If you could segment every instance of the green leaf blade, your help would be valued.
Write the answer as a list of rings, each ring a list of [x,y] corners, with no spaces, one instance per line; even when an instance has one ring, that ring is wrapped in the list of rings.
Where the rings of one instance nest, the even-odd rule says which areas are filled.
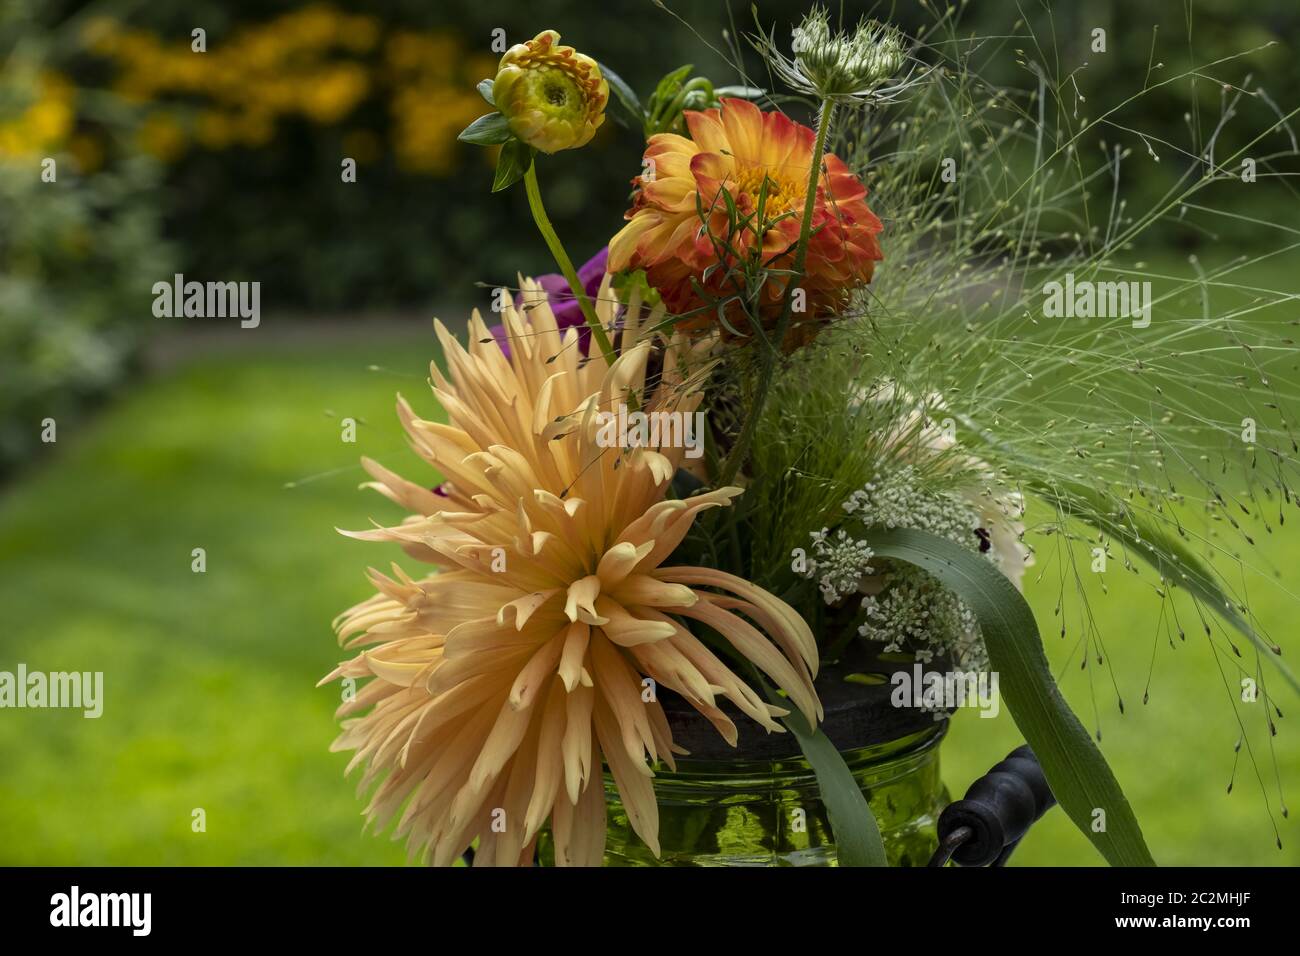
[[[838,865],[842,867],[887,867],[888,863],[878,825],[866,799],[839,751],[820,728],[814,729],[797,709],[791,709],[791,713],[782,719],[799,743],[805,758],[815,774],[835,840]],[[789,703],[768,690],[768,696],[776,705],[785,706]]]
[[[511,132],[505,116],[499,112],[493,112],[480,117],[458,135],[457,140],[477,145],[497,145],[506,143],[511,137]]]
[[[599,67],[617,101],[627,114],[629,119],[639,128],[645,123],[644,111],[636,94],[630,86],[615,72],[602,62]]]
[[[1016,724],[1038,757],[1055,798],[1066,814],[1112,866],[1155,866],[1134,813],[1096,744],[1064,700],[1050,672],[1033,613],[1015,586],[984,558],[954,542],[925,531],[900,529],[872,529],[866,537],[875,555],[910,563],[927,571],[964,601],[977,616],[992,668],[999,675],[1000,692]],[[1105,830],[1095,831],[1097,809],[1104,811]]]
[[[515,138],[511,138],[503,145],[496,168],[492,192],[499,192],[513,185],[524,177],[533,161],[534,153],[533,148]]]

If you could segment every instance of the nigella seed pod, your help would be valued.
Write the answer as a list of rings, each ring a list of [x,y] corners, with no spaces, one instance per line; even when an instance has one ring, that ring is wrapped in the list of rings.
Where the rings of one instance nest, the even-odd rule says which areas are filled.
[[[907,60],[904,38],[895,28],[872,20],[862,20],[852,32],[839,32],[831,30],[830,15],[824,7],[814,7],[793,31],[790,58],[779,51],[773,35],[757,37],[753,42],[774,73],[793,89],[823,100],[846,101],[888,101],[908,87],[909,81],[893,82]]]

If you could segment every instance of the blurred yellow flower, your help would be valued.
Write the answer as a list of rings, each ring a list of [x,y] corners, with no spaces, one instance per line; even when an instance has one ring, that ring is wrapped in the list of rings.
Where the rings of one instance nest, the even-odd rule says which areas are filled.
[[[506,118],[514,135],[527,144],[545,153],[580,147],[589,142],[602,122],[610,90],[596,61],[571,47],[558,44],[559,33],[546,29],[531,41],[513,46],[502,56],[494,82],[493,95],[497,107]]]
[[[147,116],[137,132],[137,142],[141,150],[164,162],[172,162],[185,151],[187,140],[184,129],[174,116],[165,112],[158,112]]]
[[[187,37],[170,40],[98,16],[81,31],[86,47],[115,65],[112,89],[130,102],[155,105],[150,112],[167,114],[163,119],[150,119],[138,138],[154,156],[179,158],[189,137],[177,118],[191,112],[192,144],[213,151],[237,146],[258,147],[272,141],[281,122],[295,116],[324,127],[345,124],[367,98],[379,96],[391,116],[391,150],[405,171],[442,176],[452,172],[462,156],[454,135],[481,112],[482,101],[473,90],[473,81],[496,70],[495,57],[469,53],[454,34],[387,28],[373,16],[344,12],[316,3],[261,23],[243,27],[209,45],[207,54],[194,56]],[[383,154],[385,146],[368,133],[368,140],[348,154],[363,162]]]
[[[0,123],[0,156],[27,157],[43,154],[60,149],[64,146],[75,125],[75,109],[76,89],[66,76],[52,72],[43,72],[36,78],[34,90],[28,91],[31,97],[30,102],[13,117]]]
[[[332,66],[316,74],[312,82],[304,92],[301,104],[302,112],[311,119],[323,125],[331,125],[346,116],[365,96],[369,88],[369,79],[364,69],[358,64],[345,63]]]
[[[235,116],[234,123],[237,138],[246,145],[253,146],[261,146],[271,141],[274,135],[274,119],[272,114],[264,110],[253,108]]]
[[[195,118],[195,137],[200,144],[209,149],[221,150],[231,146],[235,138],[235,129],[230,117],[221,111],[213,110],[204,110]]]
[[[449,173],[455,166],[459,150],[455,135],[482,112],[483,101],[474,91],[437,85],[411,87],[398,91],[392,102],[394,148],[399,164],[409,171],[438,175]]]

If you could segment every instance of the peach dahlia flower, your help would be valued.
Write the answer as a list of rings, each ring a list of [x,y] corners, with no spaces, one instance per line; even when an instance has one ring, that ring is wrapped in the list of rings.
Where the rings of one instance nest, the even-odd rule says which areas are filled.
[[[610,241],[610,272],[641,267],[672,313],[686,314],[734,294],[738,272],[728,275],[728,268],[708,268],[720,262],[716,243],[728,242],[730,211],[721,193],[729,193],[741,217],[756,212],[765,178],[768,183],[762,224],[752,221],[729,240],[738,256],[725,255],[727,267],[761,250],[761,262],[770,270],[791,269],[800,232],[815,143],[815,133],[778,112],[763,112],[745,99],[723,99],[721,109],[685,112],[690,138],[668,133],[651,136],[645,155],[647,173],[638,178],[633,207],[626,213],[627,225]],[[798,283],[806,295],[806,310],[795,315],[788,348],[815,335],[817,323],[846,305],[851,290],[871,280],[875,262],[883,257],[876,237],[883,225],[866,204],[867,189],[839,158],[827,152],[818,186],[805,273]],[[790,276],[772,273],[760,292],[759,314],[764,328],[777,322]],[[711,329],[719,324],[715,309],[706,309],[680,325],[687,329]],[[747,335],[747,322],[740,303],[734,300],[726,307],[727,324]],[[701,297],[691,283],[702,286],[708,298]]]
[[[811,630],[792,608],[765,591],[721,570],[666,564],[701,510],[728,505],[740,489],[722,488],[681,501],[666,497],[683,449],[666,447],[608,448],[597,444],[597,412],[636,394],[643,410],[691,412],[702,398],[680,374],[685,345],[671,342],[650,395],[644,395],[651,344],[626,325],[621,355],[611,368],[601,355],[582,356],[573,327],[560,332],[541,287],[525,279],[524,307],[503,313],[512,356],[507,359],[475,312],[466,350],[438,324],[449,372],[430,369],[448,423],[420,420],[400,397],[397,410],[415,452],[449,481],[439,495],[366,459],[373,487],[411,513],[400,525],[350,534],[363,540],[399,542],[410,556],[439,567],[427,575],[368,573],[378,592],[335,621],[341,643],[357,653],[327,677],[371,678],[338,711],[346,719],[334,749],[356,751],[349,768],[364,764],[361,790],[376,786],[365,813],[379,826],[397,817],[396,834],[435,865],[450,865],[477,839],[476,865],[518,865],[531,863],[538,832],[549,821],[559,865],[599,865],[606,827],[602,762],[608,766],[636,833],[657,853],[658,818],[650,764],[673,766],[675,748],[663,710],[650,689],[666,686],[684,697],[734,745],[738,730],[718,706],[724,697],[770,732],[787,711],[771,705],[686,626],[704,624],[760,669],[813,722],[822,714],[812,683],[819,662]],[[608,277],[597,300],[606,323],[613,319]],[[662,319],[662,310],[649,314],[647,328]]]

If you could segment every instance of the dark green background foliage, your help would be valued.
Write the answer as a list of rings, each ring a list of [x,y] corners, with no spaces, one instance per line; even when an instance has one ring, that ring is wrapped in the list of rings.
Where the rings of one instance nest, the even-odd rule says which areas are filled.
[[[453,168],[438,176],[404,170],[389,149],[362,167],[355,185],[339,181],[345,131],[366,130],[386,144],[392,116],[374,92],[337,123],[317,124],[289,116],[263,148],[190,149],[169,165],[144,163],[129,144],[134,107],[95,91],[84,99],[78,125],[107,136],[108,167],[55,195],[10,178],[0,193],[0,287],[3,291],[0,339],[15,370],[0,377],[0,406],[6,419],[26,420],[41,403],[66,411],[122,379],[142,339],[159,326],[149,310],[148,285],[176,268],[193,278],[262,281],[262,307],[283,317],[374,309],[423,309],[484,301],[474,283],[512,284],[516,274],[551,270],[545,248],[530,229],[522,188],[488,198],[491,168],[480,148],[458,144]],[[1120,111],[1092,162],[1117,143],[1133,151],[1122,182],[1130,211],[1149,208],[1188,172],[1189,122],[1205,140],[1220,118],[1222,81],[1265,89],[1280,104],[1300,85],[1300,67],[1288,42],[1299,34],[1300,12],[1285,0],[1251,5],[1248,16],[1228,0],[1196,3],[1189,42],[1184,4],[1171,1],[1137,8],[1120,3],[1032,5],[1025,24],[1008,4],[962,5],[957,33],[987,38],[969,45],[969,68],[992,83],[1031,90],[1046,75],[1048,111],[1063,108],[1085,118],[1188,66],[1282,41],[1222,67],[1209,67],[1193,98],[1185,82],[1140,100],[1140,110]],[[492,30],[502,28],[513,43],[555,24],[565,40],[614,67],[643,96],[668,71],[688,62],[721,85],[743,79],[714,49],[739,49],[754,84],[771,87],[742,35],[755,29],[749,4],[673,4],[690,26],[647,0],[543,0],[527,4],[385,2],[332,4],[333,9],[375,16],[386,31],[407,28],[459,36],[464,50],[489,53]],[[75,3],[14,3],[0,19],[0,56],[60,71],[88,92],[111,88],[111,68],[76,40],[88,18],[106,16],[170,42],[184,42],[196,24],[206,28],[209,45],[304,6],[299,2]],[[638,133],[610,121],[588,148],[543,161],[541,176],[552,220],[579,262],[619,228],[643,145]],[[1181,249],[1228,242],[1250,253],[1260,238],[1247,217],[1205,230],[1155,228],[1148,236]],[[1239,116],[1219,136],[1220,156],[1233,152],[1275,115],[1257,96],[1238,103]],[[866,13],[890,18],[915,35],[926,35],[935,17],[919,5],[844,4],[845,21]],[[33,450],[24,427],[0,427],[0,470]],[[758,3],[761,19],[786,38],[803,2]],[[59,221],[95,231],[95,244],[47,240]],[[1249,218],[1256,194],[1236,192],[1232,207]],[[1089,51],[1094,27],[1107,29],[1107,53]],[[1281,132],[1259,145],[1260,156],[1285,143]],[[786,108],[802,116],[801,104],[785,101]]]
[[[516,269],[547,269],[544,251],[529,232],[516,227],[527,215],[522,190],[483,201],[490,174],[471,147],[463,147],[459,171],[442,179],[404,173],[388,158],[366,169],[355,186],[340,185],[335,158],[342,153],[337,129],[313,127],[303,121],[279,132],[272,148],[192,153],[169,171],[165,207],[169,235],[178,240],[186,272],[271,279],[269,301],[280,307],[325,308],[419,304],[465,294],[465,278],[494,282],[510,278]],[[1098,2],[1054,5],[1050,14],[1024,4],[1035,38],[993,39],[1013,33],[1013,5],[974,3],[962,10],[960,31],[991,38],[972,48],[972,66],[992,82],[1029,87],[1035,79],[1006,52],[1018,48],[1063,82],[1075,70],[1083,117],[1142,88],[1152,50],[1152,28],[1158,26],[1151,83],[1184,68],[1190,57],[1201,63],[1299,35],[1300,10],[1285,0],[1250,5],[1248,14],[1229,0],[1196,4],[1190,53],[1181,2],[1132,5]],[[618,0],[596,4],[574,0],[543,0],[528,4],[384,2],[334,4],[402,26],[454,31],[468,48],[488,50],[492,29],[502,28],[513,43],[553,24],[561,26],[564,40],[608,63],[643,94],[668,70],[690,61],[720,84],[740,81],[701,41],[725,47],[726,4],[669,4],[688,18],[700,37],[647,0]],[[575,250],[597,249],[618,226],[642,145],[633,131],[611,129],[583,150],[546,163],[542,172],[552,219]],[[118,4],[124,21],[176,40],[202,23],[212,45],[243,24],[273,18],[301,3]],[[1121,115],[1117,121],[1148,136],[1162,163],[1142,173],[1140,189],[1152,198],[1162,193],[1185,166],[1173,145],[1187,144],[1187,89],[1180,83],[1164,97],[1145,99],[1141,115]],[[1233,83],[1266,76],[1274,101],[1297,88],[1300,72],[1293,51],[1283,42],[1214,72]],[[918,5],[847,4],[846,20],[865,12],[891,17],[904,28],[919,33],[933,18]],[[1220,90],[1209,79],[1200,85],[1192,121],[1209,130],[1218,121]],[[783,36],[806,4],[762,2],[759,15]],[[1236,128],[1258,129],[1269,108],[1257,101],[1240,108],[1256,122],[1235,124],[1220,140],[1225,152],[1237,147]],[[56,30],[77,5],[51,2],[41,7],[39,21]],[[354,118],[382,135],[386,116],[377,103],[367,100]],[[742,33],[754,29],[748,3],[732,3],[733,21]],[[1107,53],[1095,54],[1088,49],[1094,26],[1107,29]],[[1145,153],[1139,138],[1116,129],[1114,139]],[[767,87],[751,51],[745,46],[748,69]]]

